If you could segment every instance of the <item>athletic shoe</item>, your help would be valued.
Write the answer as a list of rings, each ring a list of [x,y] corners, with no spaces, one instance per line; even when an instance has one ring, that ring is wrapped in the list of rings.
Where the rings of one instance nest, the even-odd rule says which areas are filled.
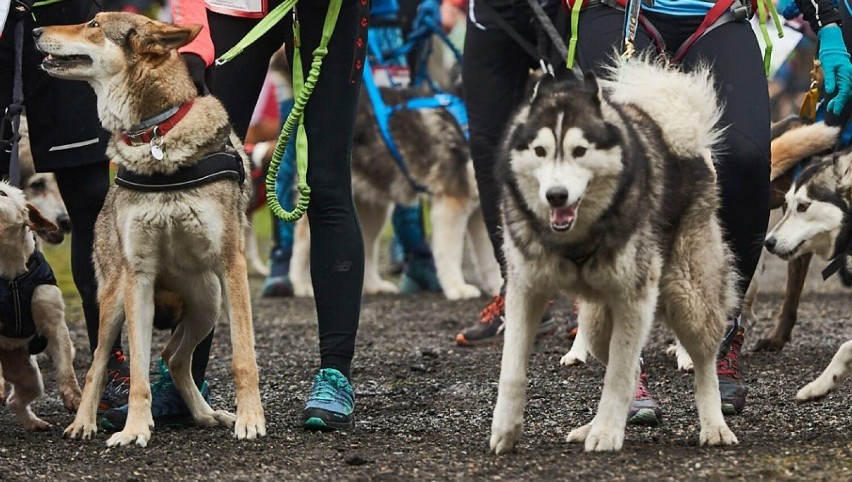
[[[405,263],[399,285],[400,293],[405,294],[412,294],[422,291],[441,292],[442,288],[438,280],[434,260],[431,256],[427,257],[415,257],[411,256]]]
[[[739,365],[740,352],[744,343],[744,330],[741,326],[733,334],[730,330],[723,342],[717,357],[717,370],[722,406],[723,415],[737,415],[741,413],[744,407],[748,389],[743,378]]]
[[[355,396],[349,380],[338,370],[330,368],[320,370],[314,379],[310,395],[304,410],[304,420],[303,425],[305,429],[314,430],[328,430],[352,428],[354,420]]]
[[[97,412],[100,414],[108,410],[126,405],[128,400],[130,383],[129,362],[122,349],[118,349],[109,355],[107,366],[107,381],[103,393],[99,402]]]
[[[279,248],[277,248],[272,251],[270,258],[270,274],[264,281],[261,291],[261,296],[265,298],[276,297],[290,297],[294,296],[294,289],[291,281],[289,277],[289,270],[291,251]]]
[[[390,242],[389,249],[389,259],[390,265],[389,274],[395,275],[403,273],[405,260],[405,251],[399,239],[396,235],[393,235]]]
[[[156,427],[184,428],[194,426],[194,421],[188,407],[181,397],[163,360],[159,359],[159,366],[160,379],[151,384],[152,397],[151,412]],[[104,430],[113,431],[118,431],[123,429],[127,418],[129,406],[125,405],[106,411],[100,420],[100,425]],[[210,404],[208,385],[206,381],[202,383],[201,391],[202,397]]]
[[[634,393],[634,399],[630,406],[628,413],[628,424],[633,425],[655,426],[659,425],[662,419],[662,412],[652,393],[648,387],[648,374],[645,369],[644,363],[640,361],[640,375],[636,389]]]
[[[480,314],[480,318],[478,323],[457,334],[456,342],[459,346],[470,347],[501,342],[503,338],[505,314],[505,298],[501,295],[496,295]],[[558,328],[557,323],[551,314],[550,307],[553,303],[549,301],[542,317],[542,321],[537,335],[550,334]]]

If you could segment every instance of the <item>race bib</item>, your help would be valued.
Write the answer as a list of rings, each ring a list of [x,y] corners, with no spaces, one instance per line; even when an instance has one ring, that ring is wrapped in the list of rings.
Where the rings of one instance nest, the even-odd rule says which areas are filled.
[[[260,18],[266,15],[268,11],[267,0],[205,0],[206,7],[212,11],[226,15],[247,18]]]

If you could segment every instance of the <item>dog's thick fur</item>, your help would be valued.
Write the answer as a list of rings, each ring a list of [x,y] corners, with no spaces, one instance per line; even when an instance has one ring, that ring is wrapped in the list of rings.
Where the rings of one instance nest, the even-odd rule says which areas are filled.
[[[390,119],[391,134],[411,172],[412,178],[429,189],[431,196],[432,247],[439,281],[444,295],[453,300],[480,296],[480,287],[489,295],[497,294],[503,282],[483,220],[470,155],[464,136],[450,114],[441,109],[398,110]],[[365,242],[365,274],[363,291],[367,294],[398,292],[394,284],[381,278],[379,271],[379,248],[381,231],[394,204],[410,205],[416,202],[418,194],[389,152],[378,128],[368,96],[362,92],[357,113],[352,158],[353,191]],[[297,296],[312,296],[309,266],[309,233],[305,221],[297,229],[290,275]],[[466,234],[473,256],[479,287],[465,281],[462,266]],[[418,95],[417,90],[381,89],[385,101],[393,105]]]
[[[27,202],[22,191],[4,182],[0,182],[0,276],[7,279],[14,279],[27,271],[27,263],[37,246],[32,232],[56,230],[56,226],[42,215],[37,208]],[[57,387],[65,407],[72,412],[80,406],[81,392],[73,367],[74,350],[64,318],[64,304],[61,291],[56,285],[40,285],[34,289],[30,307],[37,332],[48,340],[47,351],[55,367]],[[4,390],[4,378],[13,386],[6,404],[28,431],[45,430],[51,426],[37,416],[30,410],[30,403],[43,393],[43,382],[35,356],[30,355],[28,347],[32,337],[19,339],[0,336],[0,400]],[[11,320],[0,320],[0,324],[14,322]]]
[[[521,435],[527,383],[527,361],[547,298],[561,288],[579,297],[579,323],[591,353],[607,365],[600,405],[592,422],[571,432],[567,441],[585,443],[586,451],[614,451],[622,449],[627,411],[639,376],[639,356],[658,309],[695,361],[695,386],[702,446],[738,443],[722,415],[715,361],[726,319],[734,307],[736,278],[717,218],[718,198],[711,149],[719,137],[719,106],[709,71],[703,68],[687,74],[645,59],[622,63],[611,71],[610,81],[599,84],[592,74],[580,81],[538,86],[530,103],[522,108],[508,131],[502,168],[505,251],[509,269],[506,302],[505,341],[490,446],[498,455],[512,450]]]
[[[814,161],[795,181],[785,195],[786,211],[780,222],[768,233],[765,244],[769,252],[789,261],[807,255],[815,255],[827,260],[839,258],[841,262],[839,273],[842,283],[852,287],[852,150],[847,150]],[[810,400],[820,398],[836,387],[852,370],[852,340],[841,346],[831,363],[818,378],[801,389],[795,397],[799,400]]]
[[[82,403],[74,422],[65,430],[66,436],[89,438],[96,432],[96,407],[104,385],[108,351],[125,320],[128,326],[131,380],[128,415],[125,428],[108,439],[108,446],[135,444],[146,447],[153,425],[149,380],[150,348],[156,295],[171,291],[181,297],[181,316],[162,354],[177,388],[199,426],[233,425],[236,438],[254,438],[265,434],[265,420],[260,400],[244,249],[249,178],[241,186],[227,179],[186,190],[142,193],[113,185],[97,221],[94,255],[99,289],[100,320],[98,346],[87,377]],[[196,91],[177,49],[196,36],[201,26],[176,27],[130,13],[99,13],[90,23],[34,29],[37,47],[48,55],[41,67],[52,76],[88,81],[96,92],[100,121],[112,134],[108,153],[113,161],[136,174],[170,173],[224,148],[229,140],[241,152],[241,144],[233,133],[224,107],[213,96],[197,97],[185,117],[162,137],[165,159],[156,161],[148,145],[128,146],[120,136],[141,121],[196,97]],[[237,414],[211,410],[189,375],[192,350],[209,333],[220,316],[230,322]],[[241,153],[245,172],[250,172],[245,154]]]

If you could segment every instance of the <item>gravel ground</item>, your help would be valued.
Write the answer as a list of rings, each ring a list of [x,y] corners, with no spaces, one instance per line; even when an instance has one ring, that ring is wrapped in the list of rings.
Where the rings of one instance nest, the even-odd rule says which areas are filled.
[[[783,479],[852,480],[852,388],[847,384],[821,402],[799,406],[792,400],[796,390],[823,370],[840,344],[852,335],[852,299],[836,280],[821,284],[816,274],[809,278],[792,344],[779,353],[745,353],[744,364],[751,390],[744,414],[727,419],[741,444],[734,448],[698,448],[698,429],[692,394],[692,375],[678,372],[664,351],[672,336],[662,328],[655,329],[644,357],[651,373],[651,386],[664,410],[664,424],[658,428],[628,427],[623,451],[617,454],[584,454],[581,446],[568,444],[563,440],[570,430],[591,420],[600,394],[604,368],[598,361],[575,369],[558,366],[559,357],[571,346],[563,332],[540,340],[530,363],[530,393],[524,436],[516,453],[497,458],[488,452],[491,413],[496,395],[501,349],[497,346],[461,350],[451,341],[455,333],[473,319],[484,301],[447,302],[436,295],[366,297],[353,372],[358,397],[356,429],[339,433],[305,433],[299,426],[300,412],[318,361],[316,328],[312,300],[255,301],[257,348],[269,436],[257,441],[235,441],[227,429],[156,430],[148,448],[107,449],[105,433],[88,442],[63,440],[61,433],[73,417],[63,411],[50,376],[46,376],[47,394],[34,405],[37,413],[55,426],[45,433],[26,434],[6,410],[0,411],[0,480],[62,479],[161,480],[261,479],[266,480],[349,480],[466,479],[594,480]],[[219,327],[209,373],[214,408],[233,407],[233,385],[230,377],[227,327]],[[763,290],[758,305],[759,324],[749,329],[748,348],[769,328],[782,298],[783,266],[775,260],[763,274]],[[70,313],[73,335],[78,351],[76,363],[81,381],[90,360],[79,313]],[[163,337],[159,334],[155,347],[162,348]]]

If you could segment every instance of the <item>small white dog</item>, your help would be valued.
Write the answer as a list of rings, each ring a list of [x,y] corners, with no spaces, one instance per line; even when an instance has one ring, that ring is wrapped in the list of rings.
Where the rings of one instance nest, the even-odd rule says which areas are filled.
[[[5,182],[0,182],[0,366],[12,388],[6,404],[28,431],[46,430],[50,425],[31,412],[30,403],[43,393],[43,382],[34,354],[46,348],[55,366],[57,384],[64,406],[70,411],[76,410],[80,404],[81,392],[73,368],[73,347],[64,318],[64,303],[51,269],[40,252],[36,250],[34,231],[58,229],[53,223],[43,217],[37,208],[27,202],[22,191]],[[4,387],[4,381],[0,375],[0,395]]]

